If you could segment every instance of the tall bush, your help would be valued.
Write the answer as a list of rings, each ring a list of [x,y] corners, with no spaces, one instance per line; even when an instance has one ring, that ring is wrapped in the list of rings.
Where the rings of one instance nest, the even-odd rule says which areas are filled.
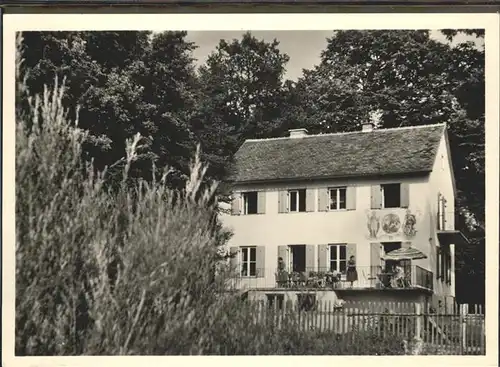
[[[169,171],[153,182],[131,180],[128,174],[136,159],[142,141],[139,135],[127,142],[127,156],[123,167],[121,184],[112,190],[106,185],[107,171],[99,171],[90,163],[82,159],[82,146],[87,133],[78,127],[78,121],[70,121],[62,103],[65,87],[56,80],[52,89],[45,88],[42,96],[32,96],[18,73],[17,103],[24,106],[17,109],[16,140],[16,355],[107,355],[224,354],[229,355],[286,354],[357,354],[365,352],[387,354],[400,354],[402,350],[398,338],[381,340],[374,335],[357,333],[340,339],[333,333],[303,332],[297,325],[294,311],[284,318],[279,329],[272,323],[253,323],[258,311],[254,304],[243,301],[239,293],[227,291],[225,280],[230,274],[221,260],[221,245],[228,237],[215,220],[217,202],[214,198],[216,185],[207,185],[204,179],[206,170],[197,153],[191,165],[191,173],[183,190],[175,191],[167,187],[166,181]]]
[[[78,122],[69,122],[62,104],[64,85],[57,82],[52,90],[46,88],[42,96],[31,96],[19,74],[18,103],[29,102],[29,113],[18,113],[16,128],[16,354],[45,355],[156,353],[201,353],[205,332],[218,314],[220,304],[231,298],[222,293],[224,267],[219,267],[218,277],[214,277],[214,268],[219,257],[219,236],[214,235],[214,186],[201,186],[206,169],[197,157],[193,162],[191,175],[182,193],[167,189],[164,178],[149,185],[143,181],[129,182],[128,173],[136,158],[141,142],[141,136],[127,142],[127,157],[122,183],[118,190],[110,191],[105,186],[106,172],[100,172],[80,158],[87,133],[78,128]]]

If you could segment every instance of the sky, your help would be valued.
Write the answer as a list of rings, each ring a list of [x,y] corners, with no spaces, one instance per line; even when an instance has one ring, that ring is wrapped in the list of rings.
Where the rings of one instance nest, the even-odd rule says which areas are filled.
[[[326,48],[326,39],[332,36],[333,31],[251,31],[256,38],[271,42],[276,39],[280,42],[279,49],[290,57],[287,67],[285,79],[295,80],[302,75],[302,69],[310,69],[319,63],[321,51]],[[197,60],[197,65],[202,65],[206,60],[209,54],[214,51],[221,38],[230,41],[233,39],[240,39],[244,31],[188,31],[187,40],[194,42],[198,47],[194,52],[194,56]],[[431,31],[431,38],[444,42],[446,42],[445,37],[438,31]],[[459,35],[454,42],[462,42],[466,40],[474,40],[474,37]]]

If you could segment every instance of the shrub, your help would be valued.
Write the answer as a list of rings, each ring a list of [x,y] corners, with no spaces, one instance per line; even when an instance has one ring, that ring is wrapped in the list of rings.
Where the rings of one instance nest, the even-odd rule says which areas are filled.
[[[130,182],[128,172],[136,157],[136,151],[142,141],[139,135],[127,142],[127,156],[122,183],[114,192],[106,188],[106,172],[95,171],[93,164],[82,161],[82,146],[87,134],[78,128],[78,124],[69,122],[61,103],[65,88],[56,81],[54,90],[45,90],[43,96],[31,97],[21,82],[18,95],[29,101],[30,111],[18,114],[16,128],[16,355],[42,355],[174,353],[200,354],[211,328],[226,302],[234,297],[222,292],[224,268],[220,266],[218,277],[214,277],[214,267],[221,251],[213,225],[214,205],[209,205],[216,186],[201,187],[206,168],[197,158],[193,161],[191,174],[182,193],[169,190],[164,180],[148,183],[142,181]]]

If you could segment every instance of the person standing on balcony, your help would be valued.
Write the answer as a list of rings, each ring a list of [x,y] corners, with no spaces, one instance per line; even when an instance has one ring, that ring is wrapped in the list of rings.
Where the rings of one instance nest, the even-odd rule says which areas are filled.
[[[347,264],[346,280],[351,283],[351,287],[352,287],[354,282],[358,280],[358,276],[356,268],[355,257],[351,256]]]
[[[285,270],[285,263],[282,257],[279,257],[278,260],[278,272],[286,271]]]
[[[398,263],[395,268],[395,274],[394,276],[396,284],[399,287],[404,287],[405,285],[405,275],[404,270],[400,263]]]
[[[289,280],[288,278],[288,274],[286,270],[286,266],[284,261],[282,257],[278,257],[278,265],[277,274],[276,274],[278,286],[282,286],[283,287],[287,286]]]

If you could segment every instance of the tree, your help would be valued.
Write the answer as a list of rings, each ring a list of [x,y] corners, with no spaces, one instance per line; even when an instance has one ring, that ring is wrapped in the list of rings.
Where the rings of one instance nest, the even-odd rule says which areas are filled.
[[[188,164],[196,145],[190,130],[190,122],[197,103],[196,89],[197,85],[192,53],[196,46],[192,43],[185,40],[187,32],[168,32],[154,34],[151,41],[151,50],[144,59],[146,71],[142,77],[144,102],[149,110],[145,122],[150,125],[153,130],[152,139],[152,150],[157,158],[158,167],[171,166],[181,173],[171,177],[173,185],[182,185],[183,177],[187,172]]]
[[[29,32],[25,34],[23,56],[25,60],[22,72],[28,74],[27,85],[32,94],[43,93],[44,84],[52,88],[54,76],[66,80],[64,105],[69,111],[69,119],[76,119],[77,110],[80,126],[89,132],[83,153],[90,159],[94,159],[96,168],[110,167],[110,177],[121,171],[125,154],[125,140],[139,133],[144,136],[138,151],[138,156],[131,170],[130,176],[151,179],[152,160],[160,169],[169,165],[182,172],[171,176],[172,185],[178,185],[185,177],[188,162],[195,145],[189,131],[189,119],[195,105],[193,87],[195,78],[193,62],[191,55],[194,45],[185,41],[186,32],[166,32],[152,35],[148,32]]]
[[[459,217],[460,227],[469,239],[471,245],[457,249],[457,283],[463,285],[456,290],[457,298],[469,302],[478,302],[483,303],[485,298],[485,188],[485,118],[484,114],[485,100],[485,75],[484,30],[442,30],[449,41],[454,41],[456,36],[461,33],[476,36],[476,42],[462,42],[452,48],[453,57],[450,63],[450,73],[454,81],[455,96],[466,112],[466,117],[461,123],[455,126],[451,144],[459,152],[457,166],[462,167],[456,174],[459,192],[458,203],[461,212]]]
[[[327,126],[338,126],[341,130],[357,128],[363,122],[367,120],[370,112],[376,110],[382,110],[381,127],[393,127],[448,122],[454,118],[453,97],[448,90],[449,83],[443,66],[447,64],[449,54],[447,46],[431,39],[427,31],[338,31],[328,40],[327,47],[322,53],[320,65],[311,71],[306,71],[303,78],[299,80],[298,87],[304,89],[309,96],[308,102],[317,101],[311,108],[313,114],[322,114],[321,119],[314,118],[319,124],[324,118]],[[332,120],[333,116],[339,121]]]
[[[86,52],[86,43],[80,32],[23,32],[23,56],[24,62],[20,72],[26,77],[26,86],[32,95],[43,95],[44,87],[53,88],[55,77],[61,82],[65,79],[65,88],[64,107],[69,108],[70,118],[74,119],[77,107],[81,101],[86,99],[88,90],[94,86],[99,85],[105,77],[97,63],[92,61]],[[24,109],[28,108],[26,101],[22,101]]]
[[[232,156],[246,138],[256,138],[273,135],[280,123],[281,104],[285,97],[283,86],[283,77],[289,57],[279,51],[279,41],[267,42],[257,39],[249,33],[245,33],[240,40],[227,41],[221,40],[215,51],[209,56],[205,65],[199,69],[199,90],[200,100],[196,116],[191,123],[193,131],[202,144],[206,159],[211,163],[210,174],[218,178],[225,177]]]

